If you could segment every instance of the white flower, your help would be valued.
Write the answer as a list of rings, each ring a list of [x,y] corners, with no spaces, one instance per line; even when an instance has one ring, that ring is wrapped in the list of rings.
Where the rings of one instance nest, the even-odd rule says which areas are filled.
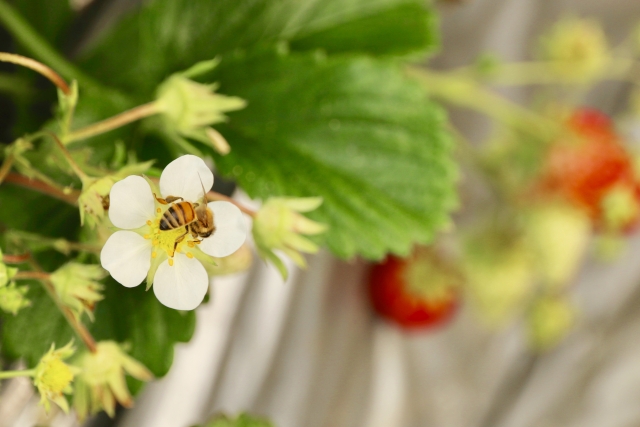
[[[208,191],[213,185],[213,175],[202,159],[192,155],[185,155],[171,162],[162,172],[158,189],[151,189],[156,186],[140,176],[130,176],[114,184],[110,194],[109,218],[116,227],[122,229],[110,236],[101,252],[101,264],[118,282],[127,287],[137,286],[146,278],[149,286],[153,284],[154,293],[161,303],[171,308],[182,310],[192,310],[201,303],[208,289],[208,275],[202,263],[213,262],[212,257],[225,257],[236,251],[245,242],[246,232],[241,211],[234,204],[223,201],[211,202],[207,204],[213,215],[214,232],[207,238],[195,236],[184,226],[168,230],[160,230],[160,221],[163,215],[174,203],[163,204],[154,197],[154,191],[157,198],[180,197],[193,204],[202,203],[204,190]]]

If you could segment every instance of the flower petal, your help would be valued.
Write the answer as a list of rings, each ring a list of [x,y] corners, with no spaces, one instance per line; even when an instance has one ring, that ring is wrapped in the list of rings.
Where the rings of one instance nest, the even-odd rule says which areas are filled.
[[[208,276],[205,269],[201,263],[194,258],[190,258],[181,253],[176,253],[173,266],[169,265],[169,260],[164,261],[159,267],[154,278],[153,288],[156,296],[161,303],[168,307],[179,310],[191,310],[196,308],[203,300],[209,286]]]
[[[212,210],[216,229],[214,233],[209,237],[203,240],[199,247],[206,254],[216,257],[224,257],[231,254],[241,247],[246,238],[246,230],[244,220],[242,213],[237,206],[229,202],[221,201],[217,201],[208,203],[208,207]]]
[[[182,197],[186,200],[192,202],[196,202],[203,197],[203,189],[208,192],[213,185],[214,178],[212,173],[201,158],[193,155],[184,155],[169,163],[162,173],[160,179],[160,189],[162,194],[165,198],[169,196]]]
[[[109,272],[114,279],[126,287],[133,287],[139,285],[145,278],[150,266],[152,246],[150,241],[145,239],[136,233],[131,231],[118,231],[109,237],[102,250],[100,257],[102,266]]]
[[[155,204],[153,195],[149,185],[143,177],[135,175],[133,175],[115,183],[112,188],[110,194],[109,218],[116,227],[124,229],[134,229],[143,226],[147,220],[154,218],[154,214]]]

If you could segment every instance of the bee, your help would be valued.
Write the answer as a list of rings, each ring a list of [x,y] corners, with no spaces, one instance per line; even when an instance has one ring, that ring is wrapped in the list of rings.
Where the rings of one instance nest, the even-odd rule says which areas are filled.
[[[214,222],[213,213],[206,203],[206,191],[201,201],[197,203],[193,203],[186,201],[181,197],[169,196],[163,199],[153,195],[160,204],[172,204],[164,213],[160,221],[159,227],[161,231],[175,230],[185,226],[185,233],[177,238],[174,245],[174,253],[179,243],[189,234],[195,239],[197,243],[210,236],[215,232],[216,228]]]

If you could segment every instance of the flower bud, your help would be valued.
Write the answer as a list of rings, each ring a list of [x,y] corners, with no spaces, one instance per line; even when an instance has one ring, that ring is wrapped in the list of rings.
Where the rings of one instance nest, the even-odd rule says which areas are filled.
[[[121,345],[112,341],[102,341],[97,344],[95,352],[86,352],[81,355],[75,364],[82,369],[76,381],[76,390],[74,397],[73,405],[80,419],[84,419],[88,415],[104,409],[112,418],[115,414],[116,401],[126,407],[131,407],[133,402],[125,381],[125,373],[145,382],[150,380],[154,377],[142,364],[126,354]]]
[[[86,217],[89,228],[94,228],[103,218],[105,213],[109,208],[109,194],[112,187],[116,182],[121,180],[130,175],[135,175],[145,173],[151,166],[154,161],[147,161],[147,162],[128,164],[114,174],[99,178],[95,178],[87,177],[83,179],[83,189],[78,199],[78,203],[80,211],[81,224],[84,224]]]
[[[315,235],[327,231],[327,226],[309,219],[299,213],[312,211],[321,205],[322,198],[269,198],[255,215],[253,227],[253,235],[260,256],[273,262],[285,278],[287,273],[283,263],[272,250],[280,250],[288,256],[300,267],[306,267],[306,262],[300,252],[311,253],[316,253],[319,248],[314,242],[300,235]]]
[[[555,69],[558,74],[569,79],[589,80],[596,77],[606,65],[609,59],[608,47],[605,35],[599,23],[591,20],[571,18],[560,21],[541,39],[541,53],[544,59],[552,61]]]
[[[69,409],[67,401],[63,394],[64,393],[68,394],[72,392],[72,383],[74,376],[78,372],[77,368],[68,365],[62,361],[68,358],[74,353],[75,349],[71,341],[65,346],[56,351],[53,343],[50,349],[41,359],[34,371],[34,386],[37,388],[41,398],[40,404],[44,406],[45,410],[48,412],[50,408],[49,400],[55,403],[66,413]]]
[[[71,262],[66,264],[51,274],[50,278],[62,303],[71,310],[77,319],[79,320],[83,312],[86,312],[90,319],[93,320],[93,308],[95,303],[103,299],[101,292],[104,286],[97,282],[107,276],[107,272],[97,265],[88,265]]]
[[[18,311],[31,305],[31,302],[25,297],[29,289],[25,286],[17,286],[14,281],[10,283],[0,286],[0,309],[11,314],[16,315]]]
[[[225,112],[243,109],[247,102],[240,98],[227,96],[215,93],[218,84],[204,84],[193,81],[190,78],[211,70],[218,64],[217,60],[200,62],[185,72],[172,75],[159,86],[156,99],[156,105],[159,111],[164,117],[167,130],[178,138],[182,137],[190,138],[210,146],[223,155],[227,153],[229,149],[225,139],[216,131],[209,127],[210,125],[226,121]]]

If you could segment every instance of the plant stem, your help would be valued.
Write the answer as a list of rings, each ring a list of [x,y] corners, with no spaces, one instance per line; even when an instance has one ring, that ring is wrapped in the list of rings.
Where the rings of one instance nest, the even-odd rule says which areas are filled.
[[[159,112],[155,102],[151,102],[131,109],[112,117],[99,122],[69,133],[63,140],[64,145],[72,142],[92,137],[118,128],[130,123],[155,114]]]
[[[45,65],[35,60],[20,55],[4,52],[0,52],[0,61],[7,62],[23,66],[39,73],[48,79],[62,91],[67,95],[70,93],[70,89],[65,80],[52,69]]]
[[[26,262],[29,260],[30,256],[29,254],[13,255],[8,255],[4,254],[2,257],[1,261],[4,263],[13,264],[17,264]]]
[[[248,208],[229,197],[222,194],[215,192],[211,191],[207,193],[207,199],[210,201],[226,201],[231,203],[238,207],[242,212],[254,218],[257,214],[257,212]]]
[[[56,305],[62,313],[71,327],[87,348],[94,353],[97,351],[96,342],[90,333],[86,328],[76,317],[69,308],[64,305],[58,296],[58,295],[53,284],[49,279],[39,278],[38,279]],[[34,258],[30,256],[28,262],[35,271],[29,273],[38,273],[47,275],[49,274],[44,272]],[[28,273],[26,272],[21,272],[15,275],[17,276],[21,273]]]
[[[0,184],[2,183],[9,172],[10,171],[14,161],[14,157],[11,153],[5,160],[0,168]]]
[[[5,234],[6,241],[15,241],[20,242],[28,246],[30,241],[40,246],[50,247],[66,255],[67,255],[72,251],[80,251],[100,254],[102,248],[100,246],[76,242],[72,242],[61,238],[50,238],[33,233],[15,230],[8,230]],[[32,248],[31,248],[32,252],[38,252]]]
[[[7,371],[0,371],[0,380],[14,378],[16,377],[29,376],[31,377],[35,375],[35,369],[31,369],[29,370]]]
[[[86,84],[98,85],[92,79],[85,75],[63,57],[43,38],[31,27],[27,21],[4,0],[0,0],[0,22],[9,33],[33,56],[46,63],[51,67],[67,78],[82,81]]]
[[[80,179],[84,183],[91,178],[80,168],[64,145],[57,136],[57,135],[52,132],[48,132],[53,139],[74,172]]]
[[[555,84],[576,85],[583,85],[603,80],[615,80],[628,81],[636,84],[640,84],[639,80],[631,77],[640,67],[637,61],[631,58],[613,57],[609,62],[600,72],[586,77],[578,73],[559,73],[556,64],[550,61],[518,62],[499,65],[495,73],[488,76],[478,76],[477,71],[472,67],[463,67],[453,72],[458,75],[469,78],[480,79],[484,82],[501,86],[522,85],[551,85]]]
[[[22,271],[17,273],[16,273],[14,277],[15,280],[47,280],[51,277],[49,273],[34,271]]]
[[[419,80],[432,95],[439,98],[464,107],[470,108],[511,126],[542,140],[547,140],[553,135],[560,131],[559,125],[552,121],[489,91],[474,81],[465,77],[435,72],[409,66],[408,73]]]
[[[75,206],[77,206],[77,202],[80,192],[76,190],[63,191],[44,182],[26,177],[15,173],[8,173],[5,179],[5,182],[14,184],[37,191]]]

